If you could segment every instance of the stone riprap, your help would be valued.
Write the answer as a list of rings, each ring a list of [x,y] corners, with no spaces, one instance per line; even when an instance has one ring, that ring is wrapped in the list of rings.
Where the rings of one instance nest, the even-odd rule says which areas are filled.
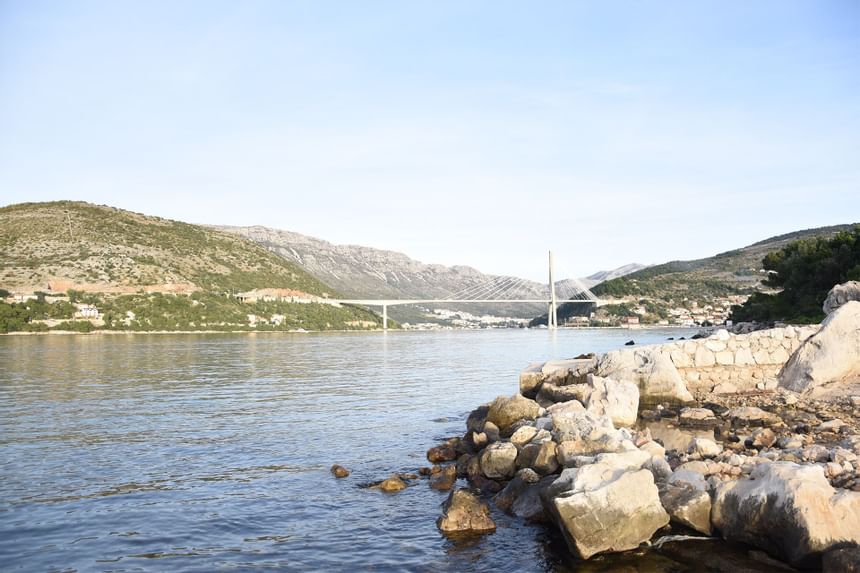
[[[609,416],[585,409],[576,399],[544,408],[523,395],[514,401],[523,418],[506,421],[513,430],[508,439],[493,430],[490,444],[474,438],[487,432],[489,407],[478,407],[469,417],[465,436],[444,442],[460,454],[454,466],[458,477],[467,478],[477,495],[492,495],[497,509],[528,521],[553,525],[563,534],[572,553],[584,560],[601,553],[628,551],[672,531],[668,524],[757,546],[786,561],[804,566],[816,566],[824,554],[860,540],[860,528],[854,524],[860,512],[860,431],[857,421],[858,405],[847,399],[837,404],[812,399],[800,401],[783,389],[770,393],[712,396],[707,406],[676,408],[661,404],[662,418],[675,425],[706,425],[720,428],[714,439],[697,437],[682,449],[669,449],[652,437],[650,428],[617,428]],[[445,472],[436,466],[428,472],[432,474]],[[511,398],[503,396],[497,403],[510,403]],[[747,405],[751,400],[762,407]]]
[[[738,335],[721,330],[706,338],[612,351],[602,355],[533,365],[520,376],[520,394],[501,397],[472,411],[466,423],[466,434],[431,450],[427,458],[441,460],[456,452],[456,476],[467,478],[478,494],[494,494],[498,509],[533,522],[553,524],[562,533],[572,553],[583,560],[601,553],[628,551],[672,531],[672,526],[751,544],[786,562],[806,568],[849,560],[860,537],[860,401],[844,378],[860,373],[860,302],[848,301],[831,313],[822,326],[784,327]],[[823,399],[804,387],[802,395],[778,383],[779,377],[802,380],[791,372],[796,367],[805,372],[813,390],[829,385],[835,393]]]
[[[596,359],[557,361],[532,365],[520,374],[520,390],[525,394],[552,399],[553,394],[565,396],[563,389],[570,388],[569,393],[581,397],[587,394],[586,380],[591,368],[596,375],[607,378],[632,381],[639,386],[641,400],[645,402],[671,401],[676,402],[688,402],[710,393],[725,394],[757,390],[772,390],[777,387],[780,373],[789,359],[804,342],[819,331],[820,325],[798,327],[790,326],[735,335],[721,329],[707,338],[671,342],[665,344],[621,349],[609,352]],[[541,392],[544,385],[550,388],[551,392]]]

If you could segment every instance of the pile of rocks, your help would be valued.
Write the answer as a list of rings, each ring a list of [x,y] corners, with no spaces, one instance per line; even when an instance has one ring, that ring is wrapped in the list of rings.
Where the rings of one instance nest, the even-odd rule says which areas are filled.
[[[520,376],[520,394],[499,397],[469,414],[466,434],[428,452],[429,460],[450,466],[448,470],[439,465],[434,472],[469,479],[472,493],[460,489],[451,494],[439,524],[445,530],[487,531],[488,509],[479,498],[490,496],[499,509],[529,521],[554,525],[562,532],[572,552],[584,560],[599,553],[631,550],[674,526],[753,545],[793,565],[805,567],[860,558],[860,398],[844,391],[860,367],[860,302],[847,302],[833,312],[816,334],[810,334],[781,374],[782,388],[733,395],[709,394],[694,402],[669,354],[656,347],[549,363],[531,368]],[[674,426],[712,430],[712,438],[696,437],[686,447],[668,450],[653,436],[643,418]],[[785,389],[792,371],[820,373],[819,378],[808,374],[805,390],[841,384],[842,390],[823,401]],[[641,394],[647,396],[649,410],[639,412]],[[844,362],[833,367],[834,356]]]
[[[719,428],[722,439],[694,438],[685,451],[666,451],[647,428],[636,430],[616,426],[610,415],[572,399],[545,407],[521,395],[498,398],[470,413],[465,436],[428,451],[428,458],[440,461],[439,450],[445,451],[458,476],[467,478],[476,494],[491,495],[497,508],[529,521],[555,524],[564,535],[572,551],[584,560],[598,553],[630,550],[649,540],[670,522],[709,535],[716,532],[726,539],[752,544],[796,565],[810,564],[830,548],[846,543],[860,543],[860,494],[845,487],[860,490],[860,436],[853,425],[831,420],[812,425],[787,424],[780,415],[752,406],[683,408],[661,418],[682,426]],[[475,518],[455,520],[464,529],[488,530],[486,508],[474,495],[458,490],[446,504]],[[627,391],[607,386],[596,376],[591,393],[611,411]],[[813,420],[783,400],[773,402],[797,412],[799,419]],[[457,507],[462,496],[475,511]],[[439,519],[452,531],[450,518]],[[829,447],[817,442],[829,437]]]

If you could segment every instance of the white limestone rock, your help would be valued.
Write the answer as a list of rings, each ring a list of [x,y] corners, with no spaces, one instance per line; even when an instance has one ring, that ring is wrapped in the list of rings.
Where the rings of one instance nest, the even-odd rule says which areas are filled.
[[[829,291],[822,308],[825,314],[829,315],[834,311],[845,304],[850,301],[860,301],[860,281],[851,281],[835,286]]]
[[[779,386],[797,392],[807,393],[818,387],[828,384],[836,384],[860,376],[860,301],[849,301],[830,314],[823,322],[820,330],[804,342],[786,364],[779,376]]]
[[[834,489],[827,480],[822,467],[815,465],[802,466],[791,462],[772,462],[758,465],[752,472],[750,478],[721,484],[715,498],[712,513],[712,523],[726,539],[756,546],[797,566],[812,566],[817,555],[839,544],[860,543],[860,493]]]
[[[595,373],[599,377],[633,381],[639,388],[641,401],[653,401],[692,402],[693,398],[668,353],[661,352],[660,347],[647,346],[642,348],[616,350],[604,354],[598,361]]]
[[[628,381],[622,381],[590,375],[588,380],[593,389],[589,397],[587,411],[599,416],[604,415],[608,416],[616,426],[634,426],[638,417],[639,397],[639,389],[637,385]]]
[[[544,505],[562,532],[571,550],[584,560],[598,553],[627,551],[635,548],[652,537],[655,532],[669,523],[669,516],[661,505],[659,495],[651,472],[643,469],[632,471],[616,471],[600,462],[582,468],[565,470],[560,478],[543,492]]]

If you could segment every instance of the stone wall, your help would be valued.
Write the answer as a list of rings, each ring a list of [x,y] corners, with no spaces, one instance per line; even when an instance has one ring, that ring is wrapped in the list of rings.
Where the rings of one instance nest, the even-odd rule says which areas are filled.
[[[819,330],[819,325],[810,326],[778,328],[737,335],[721,330],[708,338],[673,342],[659,346],[661,353],[668,355],[690,392],[696,395],[710,392],[729,393],[776,388],[778,374],[791,355],[796,351],[800,344]]]

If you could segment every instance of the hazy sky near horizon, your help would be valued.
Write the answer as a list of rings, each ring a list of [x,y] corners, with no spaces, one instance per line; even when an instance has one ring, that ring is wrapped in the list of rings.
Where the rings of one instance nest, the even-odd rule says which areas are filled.
[[[398,250],[424,262],[471,265],[483,271],[545,280],[546,250],[555,250],[561,275],[582,275],[632,262],[652,263],[702,257],[802,228],[860,221],[860,2],[795,0],[691,2],[319,1],[76,1],[0,0],[0,204],[61,199],[83,200],[196,223],[269,226],[308,234],[331,241]]]

